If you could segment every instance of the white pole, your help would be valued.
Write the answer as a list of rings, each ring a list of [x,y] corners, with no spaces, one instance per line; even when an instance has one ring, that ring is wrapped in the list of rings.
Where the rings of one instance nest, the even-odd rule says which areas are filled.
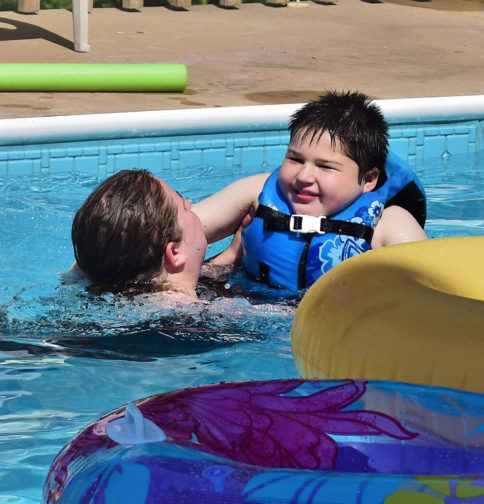
[[[90,52],[90,47],[88,41],[88,0],[72,0],[73,29],[74,33],[74,49],[79,52]]]

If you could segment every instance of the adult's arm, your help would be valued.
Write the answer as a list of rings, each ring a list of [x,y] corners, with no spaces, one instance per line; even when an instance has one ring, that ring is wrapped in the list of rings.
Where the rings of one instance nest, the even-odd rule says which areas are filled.
[[[197,203],[192,206],[192,210],[200,217],[208,243],[212,243],[235,233],[244,218],[251,210],[251,208],[256,209],[258,197],[267,178],[270,173],[264,173],[246,177],[238,180],[225,187],[216,193]]]

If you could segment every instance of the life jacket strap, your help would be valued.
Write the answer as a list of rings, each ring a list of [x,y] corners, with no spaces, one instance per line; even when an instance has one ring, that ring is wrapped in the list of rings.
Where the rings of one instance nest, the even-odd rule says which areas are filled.
[[[273,209],[265,205],[259,204],[255,217],[259,217],[263,219],[263,227],[264,231],[286,231],[302,233],[316,233],[320,234],[331,233],[363,239],[370,244],[373,236],[373,229],[366,225],[359,223],[333,219],[322,216],[312,216],[300,214],[289,215]]]

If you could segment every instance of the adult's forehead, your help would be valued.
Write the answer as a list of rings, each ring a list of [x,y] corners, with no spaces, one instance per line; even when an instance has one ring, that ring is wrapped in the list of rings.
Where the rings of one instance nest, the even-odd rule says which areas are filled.
[[[175,192],[173,190],[165,181],[158,177],[154,177],[158,182],[161,186],[163,190],[164,191],[168,194],[170,194],[170,195]]]
[[[179,205],[183,203],[183,197],[169,185],[163,180],[157,177],[156,178],[159,182],[166,196],[172,199],[174,205],[177,206],[181,206]]]

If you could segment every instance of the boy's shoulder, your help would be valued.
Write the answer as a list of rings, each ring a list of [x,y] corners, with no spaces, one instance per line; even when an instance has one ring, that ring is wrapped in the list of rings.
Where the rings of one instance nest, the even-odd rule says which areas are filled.
[[[373,249],[391,245],[427,239],[425,232],[410,212],[398,205],[393,205],[384,209],[378,222],[375,228],[371,245]]]

